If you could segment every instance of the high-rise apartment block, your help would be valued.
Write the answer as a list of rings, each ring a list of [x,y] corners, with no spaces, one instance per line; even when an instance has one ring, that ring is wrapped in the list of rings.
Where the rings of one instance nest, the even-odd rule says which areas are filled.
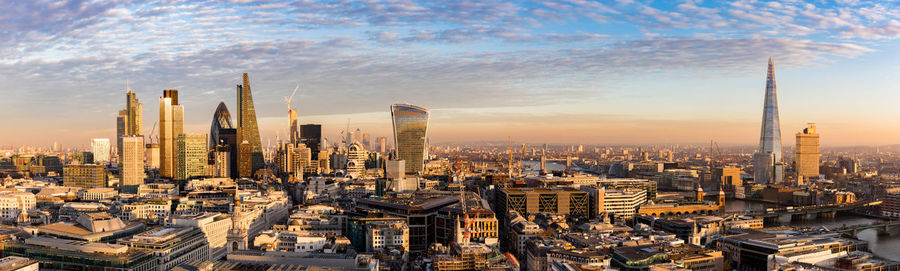
[[[816,127],[814,123],[810,123],[807,128],[796,134],[796,160],[795,164],[798,180],[801,178],[806,179],[811,177],[815,177],[819,175],[819,160],[820,156],[819,139],[819,135],[816,131]]]
[[[417,106],[405,104],[393,104],[391,108],[395,145],[397,152],[397,158],[394,160],[405,160],[406,174],[411,175],[417,175],[424,172],[425,148],[429,115],[427,109]]]
[[[67,187],[96,188],[107,187],[108,180],[106,171],[103,165],[87,164],[82,164],[80,165],[74,164],[65,165],[63,171],[63,185]]]
[[[774,73],[774,58],[770,58],[768,67],[763,117],[762,118],[760,140],[759,148],[753,157],[754,161],[754,182],[763,184],[768,183],[772,183],[777,184],[783,182],[784,169],[784,165],[781,140],[780,122],[777,99],[777,92]]]
[[[159,133],[160,155],[160,176],[164,178],[176,178],[175,149],[175,140],[177,136],[183,133],[183,107],[178,104],[178,94],[177,90],[171,89],[166,89],[159,101]]]
[[[251,90],[249,83],[249,78],[247,73],[243,73],[243,84],[237,86],[238,123],[237,132],[238,153],[237,157],[238,163],[238,177],[251,177],[260,169],[264,167],[264,160],[261,142]]]
[[[110,148],[111,150],[110,141],[108,138],[95,138],[91,140],[91,151],[93,155],[95,162],[103,164],[110,161]]]
[[[126,186],[133,186],[143,184],[145,175],[144,166],[144,148],[145,148],[143,136],[126,136],[119,139],[122,141],[122,154],[119,160],[120,180],[121,185]]]
[[[207,154],[207,135],[203,134],[179,134],[176,139],[176,145],[175,149],[176,157],[176,180],[186,180],[192,177],[199,176],[205,176],[207,172],[208,157]]]

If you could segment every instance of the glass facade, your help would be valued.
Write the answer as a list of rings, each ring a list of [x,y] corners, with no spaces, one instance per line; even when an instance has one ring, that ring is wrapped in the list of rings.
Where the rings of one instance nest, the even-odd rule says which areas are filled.
[[[777,92],[774,74],[774,58],[769,59],[767,76],[764,109],[761,126],[760,144],[756,154],[754,156],[754,181],[757,183],[781,183],[783,179],[783,164],[780,124],[777,99]]]
[[[429,112],[424,108],[412,105],[400,104],[394,104],[391,107],[395,144],[397,152],[397,160],[405,160],[406,174],[418,174],[424,171],[425,149]]]

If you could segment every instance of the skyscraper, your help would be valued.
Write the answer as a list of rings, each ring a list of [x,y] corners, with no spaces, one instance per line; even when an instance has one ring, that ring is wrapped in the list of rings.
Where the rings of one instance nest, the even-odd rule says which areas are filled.
[[[126,136],[121,138],[122,144],[121,156],[119,160],[120,178],[121,185],[126,186],[130,186],[143,184],[145,175],[144,168],[144,140],[143,136]]]
[[[214,114],[210,130],[209,149],[218,152],[227,152],[227,164],[228,176],[233,177],[238,176],[237,156],[238,150],[237,133],[236,129],[232,123],[232,118],[224,102],[220,102]]]
[[[127,121],[126,130],[126,135],[143,135],[142,124],[142,115],[143,109],[142,105],[136,97],[135,93],[129,89],[126,95],[126,109],[128,117]]]
[[[429,115],[427,109],[413,105],[403,104],[393,104],[391,108],[395,145],[397,152],[397,158],[394,160],[405,160],[406,175],[417,175],[424,172],[425,147],[428,119]]]
[[[819,135],[816,131],[816,127],[814,123],[809,123],[807,128],[804,129],[796,134],[796,169],[798,180],[801,178],[807,178],[819,176],[819,159],[820,155],[819,150]]]
[[[243,73],[243,85],[237,85],[238,124],[237,133],[238,153],[237,157],[238,161],[238,169],[239,177],[252,177],[256,172],[264,166],[264,160],[261,142],[251,90],[249,83],[249,78],[247,73]],[[246,142],[247,146],[239,146],[245,144]]]
[[[321,136],[322,126],[319,124],[305,124],[300,126],[300,142],[307,146],[311,152],[311,156],[315,158],[318,157],[321,147],[322,140]]]
[[[183,107],[177,103],[178,99],[178,95],[177,90],[172,89],[164,90],[164,96],[160,98],[159,121],[160,166],[160,176],[166,178],[176,178],[175,157],[175,140],[178,135],[183,133]]]
[[[207,148],[207,136],[204,134],[179,134],[176,139],[176,180],[186,180],[192,177],[199,176],[205,176],[207,172],[206,168],[208,163]]]
[[[123,147],[122,137],[139,135],[143,135],[142,124],[142,115],[143,109],[142,105],[136,97],[136,94],[131,89],[126,86],[127,93],[126,94],[126,107],[124,110],[120,110],[117,119],[117,156],[120,163],[123,155],[122,151]]]
[[[94,157],[94,161],[101,164],[110,161],[110,140],[107,138],[94,138],[91,142],[91,151]]]
[[[120,110],[118,113],[116,121],[117,121],[117,133],[116,137],[117,145],[116,152],[118,157],[121,157],[122,142],[121,139],[122,137],[127,136],[128,124],[128,114],[127,110]]]
[[[291,144],[295,144],[299,143],[300,138],[299,137],[298,125],[297,110],[290,109],[288,110],[290,123],[289,122],[290,131],[288,132],[290,137],[290,142]]]
[[[780,127],[780,123],[777,100],[777,92],[774,73],[774,58],[770,58],[769,60],[766,84],[766,91],[764,105],[764,109],[761,126],[760,143],[757,151],[754,155],[754,181],[757,183],[781,183],[783,180],[783,167],[784,169]]]

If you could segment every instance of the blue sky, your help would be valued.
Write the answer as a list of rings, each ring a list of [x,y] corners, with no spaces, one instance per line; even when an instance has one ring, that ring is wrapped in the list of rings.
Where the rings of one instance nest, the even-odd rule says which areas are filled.
[[[808,122],[818,122],[824,145],[898,144],[900,124],[891,120],[900,113],[897,80],[900,76],[900,4],[896,1],[597,1],[575,0],[527,1],[308,1],[0,1],[0,75],[0,110],[3,126],[17,129],[0,129],[0,144],[86,144],[91,137],[114,137],[116,111],[124,107],[124,87],[126,79],[144,104],[145,129],[149,132],[158,115],[156,105],[163,89],[179,88],[189,133],[206,133],[215,107],[221,99],[234,111],[235,89],[242,71],[249,73],[265,142],[285,132],[287,120],[283,100],[299,82],[302,88],[292,105],[300,111],[302,122],[324,123],[328,136],[335,138],[350,117],[353,126],[381,136],[390,132],[389,105],[399,101],[432,108],[431,136],[435,142],[505,140],[507,135],[524,142],[606,144],[719,142],[754,145],[758,139],[767,57],[775,56],[785,146],[793,143],[792,135]]]

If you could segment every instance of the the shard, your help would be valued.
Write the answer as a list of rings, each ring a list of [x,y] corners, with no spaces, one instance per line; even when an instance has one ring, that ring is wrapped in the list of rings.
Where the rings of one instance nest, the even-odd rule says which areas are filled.
[[[777,184],[783,182],[784,168],[781,139],[780,122],[778,110],[777,93],[774,72],[774,58],[770,57],[768,67],[766,86],[766,90],[763,114],[761,126],[760,143],[756,154],[754,154],[754,182],[762,184]]]
[[[238,126],[237,129],[238,159],[238,169],[239,177],[252,177],[260,169],[264,167],[264,160],[261,142],[251,90],[249,84],[248,73],[243,73],[243,85],[237,85]]]

